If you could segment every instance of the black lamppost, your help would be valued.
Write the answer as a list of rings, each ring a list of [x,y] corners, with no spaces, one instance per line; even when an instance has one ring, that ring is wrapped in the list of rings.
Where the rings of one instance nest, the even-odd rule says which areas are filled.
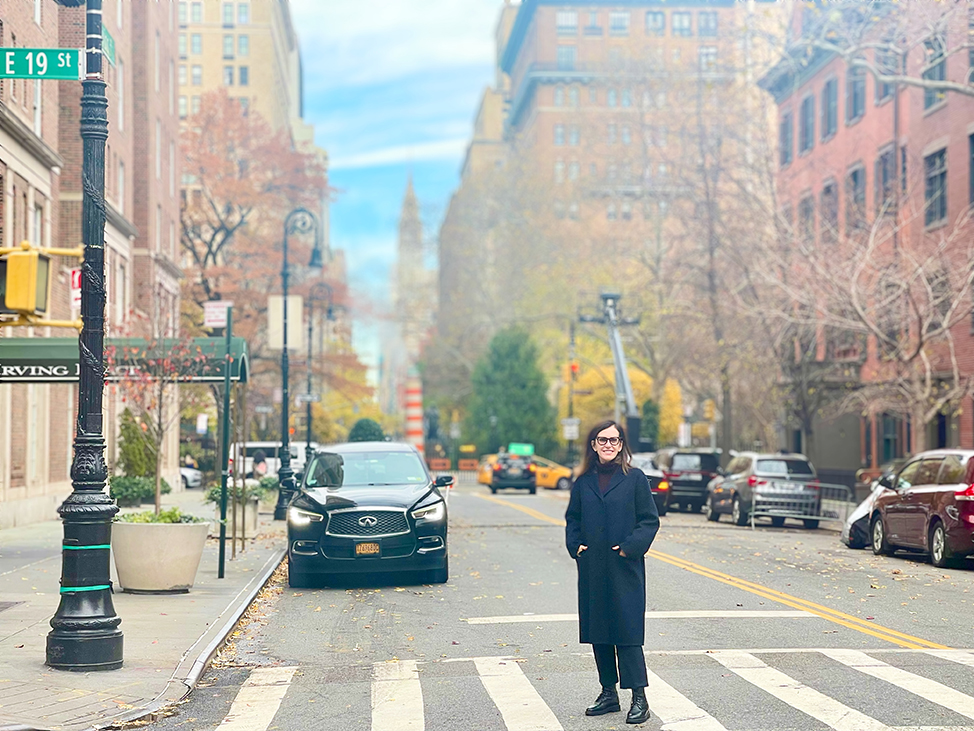
[[[53,668],[77,671],[113,670],[123,666],[123,637],[112,601],[109,563],[112,519],[119,509],[104,491],[107,479],[103,425],[105,280],[104,269],[105,205],[104,201],[105,147],[108,134],[107,101],[102,66],[102,0],[88,0],[86,15],[86,71],[82,93],[80,133],[83,141],[82,180],[83,184],[82,235],[84,246],[81,289],[81,316],[84,324],[79,337],[79,380],[76,434],[71,472],[73,492],[57,510],[63,521],[62,569],[59,607],[50,622],[52,629],[46,641],[46,664]],[[79,7],[85,0],[57,0],[62,6]]]
[[[288,332],[288,310],[287,305],[289,274],[288,269],[288,236],[293,233],[304,234],[314,230],[317,234],[319,230],[316,215],[304,208],[296,208],[289,213],[284,221],[282,282],[283,294],[283,326],[282,373],[282,442],[278,477],[280,485],[274,517],[275,521],[286,519],[287,505],[295,488],[293,472],[291,468],[289,428],[289,373],[287,336]],[[316,237],[316,242],[313,250],[309,267],[320,270],[323,266],[321,250]]]
[[[305,462],[306,469],[310,464],[314,450],[311,445],[313,433],[312,422],[312,374],[314,303],[320,301],[327,301],[326,320],[330,321],[332,317],[333,299],[333,288],[325,282],[319,282],[313,286],[309,294],[308,303],[308,351],[307,366],[306,435]],[[322,294],[327,292],[327,300],[323,300]]]

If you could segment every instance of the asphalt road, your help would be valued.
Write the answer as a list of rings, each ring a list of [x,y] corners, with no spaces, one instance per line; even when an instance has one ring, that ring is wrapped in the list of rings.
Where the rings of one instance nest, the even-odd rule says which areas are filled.
[[[211,729],[222,723],[221,731],[361,731],[545,731],[625,728],[624,713],[589,719],[582,712],[600,690],[590,648],[577,643],[575,568],[563,546],[565,493],[502,493],[493,498],[481,485],[462,484],[450,494],[451,581],[443,586],[412,585],[394,577],[337,589],[274,591],[188,701],[151,726],[155,729]],[[974,654],[962,650],[974,647],[974,570],[938,570],[917,556],[878,557],[840,545],[835,531],[761,527],[755,530],[706,521],[703,515],[667,514],[647,564],[648,584],[646,655],[651,675],[648,695],[654,716],[642,728],[678,731],[801,731],[833,728],[842,731],[974,729]]]

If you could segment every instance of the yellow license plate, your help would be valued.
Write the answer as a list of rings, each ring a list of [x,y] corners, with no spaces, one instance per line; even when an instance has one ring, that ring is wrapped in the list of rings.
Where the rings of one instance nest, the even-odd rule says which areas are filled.
[[[355,547],[355,555],[378,555],[380,552],[380,545],[377,543],[371,542],[369,543],[358,543]]]

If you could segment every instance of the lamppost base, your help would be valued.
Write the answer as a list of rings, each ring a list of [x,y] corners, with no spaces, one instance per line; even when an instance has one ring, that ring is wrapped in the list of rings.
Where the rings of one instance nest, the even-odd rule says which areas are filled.
[[[123,666],[123,634],[120,629],[104,630],[85,631],[73,630],[69,632],[54,630],[47,635],[46,650],[47,666],[58,670],[82,672],[116,670]]]

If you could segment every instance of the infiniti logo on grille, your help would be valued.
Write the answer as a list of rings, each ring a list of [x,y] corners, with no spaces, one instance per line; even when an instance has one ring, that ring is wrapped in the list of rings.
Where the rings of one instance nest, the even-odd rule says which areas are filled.
[[[376,526],[378,521],[376,517],[368,515],[362,517],[358,519],[358,524],[363,527],[371,528]]]

